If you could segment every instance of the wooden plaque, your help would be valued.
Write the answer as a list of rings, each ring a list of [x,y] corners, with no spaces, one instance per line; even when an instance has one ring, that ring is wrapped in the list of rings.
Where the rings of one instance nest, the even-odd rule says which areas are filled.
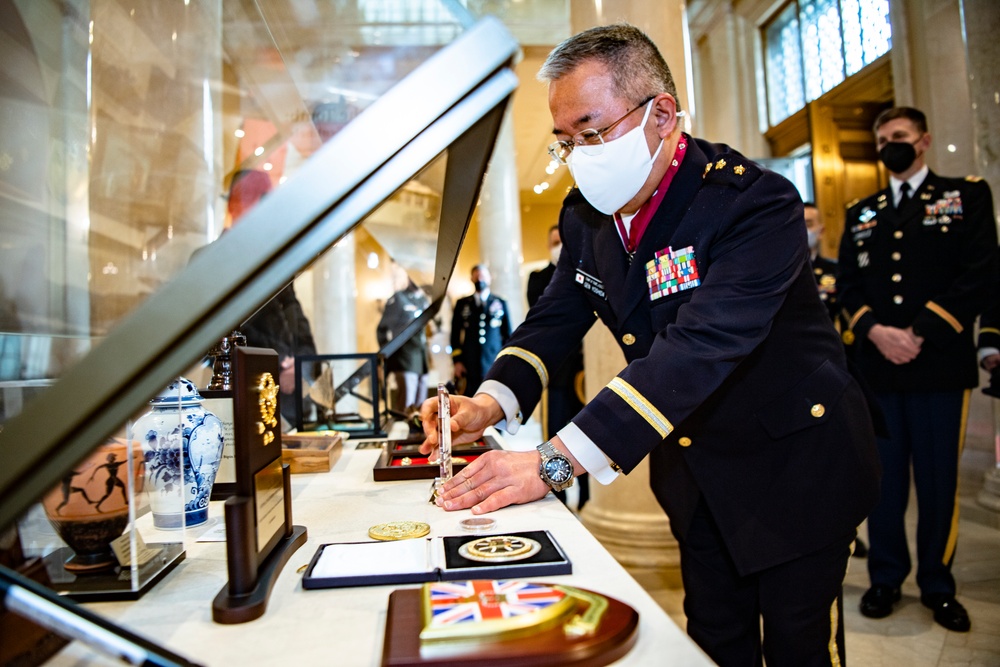
[[[561,625],[527,636],[505,641],[486,642],[451,645],[445,651],[426,647],[422,653],[419,635],[422,626],[421,603],[421,589],[399,589],[390,594],[381,665],[385,667],[512,667],[560,666],[589,667],[601,667],[622,658],[633,646],[637,637],[639,613],[626,603],[605,596],[609,605],[594,635],[572,639],[566,637]]]
[[[278,379],[280,370],[278,353],[267,348],[237,347],[235,351],[235,384],[233,392],[235,431],[234,436],[236,476],[236,495],[253,500],[253,521],[258,566],[285,533],[283,490],[280,481],[282,452],[280,422]]]

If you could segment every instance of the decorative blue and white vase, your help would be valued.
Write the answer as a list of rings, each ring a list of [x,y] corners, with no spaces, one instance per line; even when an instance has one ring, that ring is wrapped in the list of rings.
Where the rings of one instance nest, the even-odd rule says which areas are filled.
[[[179,378],[150,401],[151,410],[137,420],[133,426],[133,438],[140,441],[144,456],[151,509],[155,528],[176,529],[200,525],[207,521],[209,500],[222,457],[224,439],[222,422],[216,415],[206,410],[202,405],[203,400],[194,383],[184,378]]]

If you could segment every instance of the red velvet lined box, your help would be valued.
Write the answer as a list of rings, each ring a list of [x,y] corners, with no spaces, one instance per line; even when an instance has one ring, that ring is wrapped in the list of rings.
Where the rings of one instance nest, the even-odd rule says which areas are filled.
[[[418,452],[421,440],[387,441],[383,444],[382,451],[373,469],[374,481],[389,481],[423,479],[431,480],[438,476],[439,470],[437,463],[429,463],[426,456]],[[453,461],[453,471],[457,472],[483,453],[492,449],[500,449],[500,444],[492,437],[488,435],[476,442],[453,447],[452,456],[464,461]],[[404,464],[404,459],[409,461]]]

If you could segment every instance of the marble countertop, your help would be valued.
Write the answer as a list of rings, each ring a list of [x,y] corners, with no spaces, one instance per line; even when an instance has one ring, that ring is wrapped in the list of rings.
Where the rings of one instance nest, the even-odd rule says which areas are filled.
[[[301,585],[302,571],[322,543],[368,541],[367,528],[378,523],[407,520],[427,522],[433,536],[463,534],[458,521],[472,515],[470,511],[446,512],[428,502],[430,481],[373,482],[372,471],[379,454],[379,449],[356,449],[358,443],[350,440],[330,473],[292,475],[293,522],[308,529],[308,542],[292,555],[273,586],[266,613],[258,620],[236,625],[220,625],[212,621],[212,600],[227,582],[225,543],[195,541],[199,534],[222,520],[222,503],[212,503],[209,525],[185,535],[186,558],[138,601],[90,603],[86,607],[194,662],[210,666],[299,664],[335,664],[341,667],[380,665],[389,593],[406,585],[394,585],[306,590]],[[631,651],[615,664],[691,666],[713,664],[567,508],[552,495],[531,504],[506,508],[491,515],[498,522],[494,533],[548,529],[572,562],[572,575],[546,576],[544,580],[584,588],[627,602],[641,614],[637,642]],[[54,665],[121,665],[75,641],[46,664]]]

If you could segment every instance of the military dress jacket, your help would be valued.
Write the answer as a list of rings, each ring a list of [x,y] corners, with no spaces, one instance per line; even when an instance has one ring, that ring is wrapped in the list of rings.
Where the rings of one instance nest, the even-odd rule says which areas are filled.
[[[511,327],[508,308],[505,301],[491,292],[483,305],[477,305],[475,295],[465,296],[456,302],[453,313],[450,337],[453,361],[462,363],[473,378],[481,378],[490,367],[503,345],[511,336]]]
[[[810,270],[801,200],[791,183],[728,148],[685,137],[687,153],[630,261],[611,217],[599,213],[575,189],[566,197],[559,220],[563,249],[551,284],[500,354],[487,378],[503,382],[517,396],[522,414],[531,414],[548,376],[599,318],[614,334],[629,363],[572,421],[626,474],[650,455],[650,486],[683,541],[700,500],[705,499],[741,575],[788,561],[851,535],[877,500],[878,466],[869,409],[864,394],[847,369],[844,349],[820,299]]]
[[[387,300],[376,331],[378,345],[383,348],[403,331],[430,306],[430,299],[420,290],[403,289],[396,292]],[[429,361],[425,328],[421,328],[407,339],[405,343],[392,355],[385,360],[385,371],[390,372],[412,372],[422,375],[429,371]]]
[[[990,188],[983,180],[947,178],[929,172],[918,190],[898,212],[894,207],[891,189],[885,189],[849,207],[840,248],[838,287],[845,323],[844,341],[854,347],[854,357],[874,391],[950,391],[976,387],[979,379],[973,330],[976,317],[995,299],[998,282],[997,236]],[[897,365],[887,361],[867,336],[875,323],[901,328],[912,327],[915,334],[925,339],[919,356],[907,364]]]
[[[836,322],[839,315],[840,309],[837,291],[837,281],[838,265],[836,261],[817,255],[812,261],[812,269],[821,300],[826,306],[832,321]]]

